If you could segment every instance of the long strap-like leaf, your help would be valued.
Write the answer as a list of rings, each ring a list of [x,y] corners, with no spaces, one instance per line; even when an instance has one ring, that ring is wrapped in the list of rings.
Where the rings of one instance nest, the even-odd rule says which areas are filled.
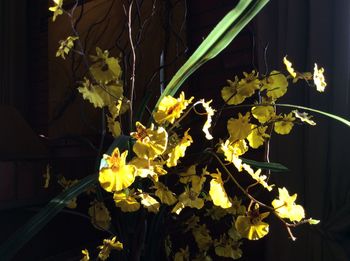
[[[202,65],[209,60],[213,58],[228,46],[228,45],[237,35],[252,19],[268,2],[270,0],[240,0],[236,7],[227,14],[216,26],[182,67],[178,71],[169,83],[160,97],[157,103],[156,108],[163,96],[170,95],[174,95],[186,79]]]
[[[0,260],[4,261],[12,259],[18,250],[19,250],[34,236],[55,216],[62,210],[71,199],[79,195],[92,185],[97,182],[97,176],[95,173],[94,175],[90,175],[81,180],[73,186],[66,190],[56,197],[51,200],[42,210],[33,217],[22,227],[9,238],[0,248]]]
[[[300,109],[317,113],[325,116],[338,121],[350,127],[350,121],[347,120],[341,117],[330,113],[315,109],[303,106],[291,104],[276,104],[276,106],[283,107],[287,107],[291,108]]]

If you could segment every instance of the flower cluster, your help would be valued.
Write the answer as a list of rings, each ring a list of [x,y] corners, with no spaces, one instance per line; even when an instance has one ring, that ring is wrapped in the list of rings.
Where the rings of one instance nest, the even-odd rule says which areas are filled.
[[[316,125],[307,113],[294,110],[288,113],[277,113],[277,100],[287,92],[289,81],[295,82],[301,79],[309,81],[313,78],[316,86],[323,85],[322,70],[316,70],[315,74],[295,72],[290,63],[285,57],[284,61],[289,75],[285,75],[281,72],[274,70],[267,76],[260,76],[258,72],[244,73],[242,80],[237,77],[222,89],[221,93],[227,109],[239,105],[244,101],[258,93],[259,100],[250,106],[250,110],[227,119],[227,136],[225,140],[215,138],[210,132],[217,112],[210,105],[212,101],[199,100],[194,102],[194,97],[186,98],[184,92],[180,93],[179,97],[165,96],[153,113],[153,122],[146,126],[140,122],[135,123],[135,130],[129,135],[132,140],[132,149],[121,151],[117,146],[111,154],[103,156],[99,173],[99,183],[106,192],[112,193],[115,206],[123,212],[135,212],[144,207],[149,213],[158,213],[162,205],[169,209],[169,215],[180,215],[186,209],[190,209],[194,214],[186,223],[185,232],[191,232],[197,247],[197,254],[193,260],[202,260],[210,257],[208,253],[212,250],[219,256],[235,259],[242,257],[242,239],[256,240],[268,235],[270,225],[265,221],[271,212],[278,217],[288,227],[305,221],[305,213],[302,206],[295,204],[296,194],[290,196],[286,188],[278,188],[279,198],[272,201],[271,205],[262,203],[250,194],[249,190],[257,186],[269,192],[274,191],[274,185],[270,183],[265,170],[247,161],[242,157],[251,149],[257,149],[269,142],[272,132],[283,135],[290,133],[295,123]],[[123,109],[123,87],[117,84],[121,73],[119,64],[115,58],[110,57],[107,51],[103,52],[97,47],[97,56],[92,57],[94,64],[89,68],[95,84],[86,78],[79,90],[85,99],[91,102],[96,107],[109,107],[108,128],[116,138],[120,133],[120,123],[117,119]],[[212,160],[199,160],[197,164],[186,167],[181,160],[186,157],[188,149],[195,141],[191,135],[191,126],[187,127],[183,120],[192,111],[200,116],[206,115],[206,121],[202,127],[204,139],[216,141],[217,152],[210,147],[202,153],[207,156]],[[94,201],[89,210],[93,225],[100,229],[108,229],[111,219],[108,209],[102,202]],[[214,221],[219,221],[231,217],[231,226],[217,235],[213,235],[201,216],[203,213]],[[174,254],[174,260],[187,260],[189,256],[189,245],[184,245]],[[252,182],[245,189],[240,183],[238,173],[244,173]],[[240,189],[239,195],[227,190],[228,185],[233,183]],[[238,196],[250,199],[249,206],[243,206]],[[112,247],[102,251],[101,257],[107,257]],[[198,112],[198,105],[203,109],[203,113]],[[266,212],[260,212],[261,207]],[[214,158],[216,164],[211,163]]]
[[[112,56],[109,51],[96,48],[96,53],[88,58],[77,34],[62,40],[56,54],[64,59],[72,52],[82,55],[87,66],[86,73],[80,79],[78,90],[82,97],[96,108],[103,108],[105,113],[106,128],[117,141],[123,137],[128,139],[128,145],[112,147],[112,153],[103,155],[98,175],[99,191],[91,190],[93,198],[88,209],[88,213],[93,227],[111,234],[98,248],[97,257],[102,260],[108,259],[112,250],[132,249],[131,243],[117,233],[113,226],[113,213],[126,215],[155,216],[163,222],[165,237],[164,243],[167,256],[176,260],[210,260],[215,256],[237,259],[243,255],[241,247],[243,239],[257,240],[269,234],[268,216],[275,215],[285,226],[291,238],[294,239],[291,228],[304,223],[317,224],[318,220],[306,219],[304,207],[295,203],[298,194],[291,195],[285,187],[281,188],[270,182],[269,178],[273,170],[271,162],[258,162],[246,158],[249,151],[267,146],[273,134],[286,135],[290,133],[296,124],[316,125],[308,113],[296,110],[280,111],[278,100],[286,94],[290,85],[302,80],[310,86],[315,86],[317,91],[323,92],[326,86],[324,75],[324,69],[315,64],[313,73],[297,71],[285,56],[283,60],[286,67],[286,74],[274,69],[265,76],[256,71],[244,72],[242,77],[236,76],[221,88],[221,96],[224,103],[220,109],[213,109],[212,100],[207,101],[186,96],[183,91],[176,97],[165,95],[151,112],[149,120],[134,121],[131,95],[130,100],[125,96],[122,77],[123,71],[118,59]],[[166,227],[166,217],[172,219],[172,223],[180,221],[179,229],[180,233],[187,233],[190,239],[176,242],[175,232]],[[187,119],[192,115],[204,119],[201,136],[195,132],[196,127]],[[53,20],[64,12],[62,0],[54,0],[54,5],[49,10],[53,12]],[[279,195],[269,204],[251,191],[261,191]],[[227,130],[223,138],[214,136],[218,121],[223,122]],[[58,182],[65,190],[77,183],[61,177]],[[236,114],[222,116],[222,110],[245,108]],[[74,208],[78,205],[74,198],[67,202],[67,207]],[[82,260],[90,260],[90,253],[84,248]],[[130,126],[124,128],[125,118],[129,120]],[[215,229],[216,222],[220,222],[222,229]],[[46,176],[48,185],[50,176],[48,171]],[[112,211],[111,203],[117,208]],[[130,112],[129,118],[123,114]]]

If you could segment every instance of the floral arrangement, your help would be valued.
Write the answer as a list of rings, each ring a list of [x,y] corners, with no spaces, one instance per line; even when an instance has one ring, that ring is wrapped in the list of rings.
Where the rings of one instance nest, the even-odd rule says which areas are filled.
[[[81,260],[101,259],[107,261],[112,251],[126,260],[132,256],[138,258],[147,256],[148,252],[163,250],[168,259],[181,260],[215,260],[215,256],[238,259],[244,255],[240,247],[247,240],[257,240],[269,235],[268,216],[274,216],[283,224],[289,237],[294,240],[293,228],[303,224],[317,225],[318,220],[307,217],[304,209],[297,201],[297,194],[271,183],[270,178],[273,172],[287,170],[282,164],[268,162],[268,150],[265,150],[265,163],[246,158],[248,152],[263,147],[268,148],[271,134],[288,135],[296,125],[316,125],[306,107],[279,104],[278,100],[287,93],[289,86],[299,81],[304,81],[322,93],[326,87],[324,69],[315,64],[312,72],[298,72],[286,57],[284,58],[285,72],[274,70],[265,75],[255,71],[238,76],[231,80],[221,90],[222,104],[221,108],[212,108],[211,101],[188,96],[183,92],[177,92],[183,82],[189,75],[183,69],[192,68],[187,62],[174,77],[160,97],[148,120],[134,122],[133,97],[135,74],[131,76],[131,97],[125,97],[122,78],[123,70],[117,58],[110,56],[109,52],[96,47],[96,53],[89,56],[85,53],[78,31],[73,30],[73,34],[60,42],[56,55],[64,59],[72,52],[81,55],[89,68],[79,84],[78,92],[96,108],[104,109],[106,120],[106,128],[116,141],[109,151],[103,155],[97,176],[78,181],[69,181],[62,177],[58,180],[64,189],[64,207],[76,208],[76,196],[85,191],[93,197],[88,211],[93,227],[106,232],[106,237],[96,249],[83,249]],[[130,238],[120,236],[114,225],[120,221],[110,213],[118,211],[118,219],[129,218],[136,214],[146,225],[140,227],[144,234],[135,248]],[[59,14],[72,19],[77,4],[70,10],[63,10],[63,0],[54,0],[54,4],[49,10],[53,12],[53,22]],[[192,132],[193,127],[188,119],[189,115],[203,119],[202,135],[194,138]],[[254,8],[249,21],[268,1],[260,1],[259,7],[243,6],[242,0],[235,10]],[[226,123],[227,130],[222,137],[214,135],[218,121]],[[225,44],[217,52],[222,50],[236,35],[224,37]],[[201,60],[193,55],[188,61],[193,64],[200,64]],[[289,113],[280,113],[279,107],[293,107]],[[198,49],[213,48],[207,40]],[[131,126],[124,126],[121,119],[128,119]],[[178,237],[184,232],[187,236],[179,242]],[[236,114],[231,112],[238,107],[242,110]],[[243,103],[248,100],[256,99],[253,104]],[[224,116],[223,111],[231,111],[229,116]],[[222,20],[227,23],[229,14]],[[213,53],[211,59],[218,53]]]

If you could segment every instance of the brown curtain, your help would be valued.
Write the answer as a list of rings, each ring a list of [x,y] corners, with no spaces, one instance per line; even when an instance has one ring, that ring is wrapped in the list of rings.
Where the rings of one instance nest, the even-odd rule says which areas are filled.
[[[270,236],[267,240],[266,260],[312,260],[350,260],[350,176],[348,164],[350,160],[350,129],[338,122],[314,114],[314,119],[317,123],[316,127],[302,126],[296,126],[288,137],[280,137],[276,135],[272,137],[271,160],[287,165],[291,171],[286,174],[274,174],[274,181],[278,187],[288,186],[290,193],[298,193],[297,203],[301,204],[305,207],[307,215],[321,220],[320,225],[313,227],[305,226],[294,229],[295,235],[299,238],[294,242],[288,239],[288,235],[279,222],[271,218],[271,227]],[[325,93],[321,94],[314,89],[304,84],[291,86],[287,96],[282,99],[279,103],[290,103],[307,106],[337,114],[350,120],[350,58],[350,2],[346,0],[272,0],[257,18],[259,57],[263,57],[263,49],[268,43],[268,49],[266,62],[268,70],[283,69],[282,57],[287,55],[299,71],[313,71],[314,62],[325,68],[326,72],[327,87]],[[260,59],[260,68],[263,72],[266,67],[264,59]]]
[[[26,115],[27,110],[26,103],[27,95],[30,91],[26,85],[27,77],[27,63],[26,59],[27,47],[27,6],[25,1],[1,0],[0,3],[0,104],[4,104],[14,106],[21,111],[21,115]]]

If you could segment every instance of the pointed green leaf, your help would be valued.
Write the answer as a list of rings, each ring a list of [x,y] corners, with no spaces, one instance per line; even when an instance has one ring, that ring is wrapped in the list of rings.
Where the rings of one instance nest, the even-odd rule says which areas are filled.
[[[174,95],[186,79],[202,65],[209,60],[213,58],[226,48],[229,44],[237,35],[270,0],[240,0],[233,10],[230,11],[216,26],[207,37],[200,45],[187,61],[178,71],[169,83],[158,100],[156,107],[164,96],[170,95]]]
[[[289,169],[283,165],[279,163],[267,162],[260,162],[248,159],[243,158],[239,158],[241,159],[243,163],[249,164],[250,166],[262,169],[266,169],[270,170],[274,172],[284,172],[289,171]]]

